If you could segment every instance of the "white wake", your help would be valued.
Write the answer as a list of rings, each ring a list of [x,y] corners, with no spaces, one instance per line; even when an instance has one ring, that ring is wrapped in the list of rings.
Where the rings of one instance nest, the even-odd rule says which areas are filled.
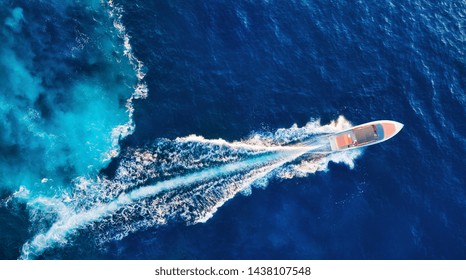
[[[66,194],[61,198],[40,198],[28,203],[36,228],[43,229],[23,246],[21,258],[35,258],[49,248],[66,245],[71,237],[81,230],[92,230],[97,232],[97,242],[103,242],[123,238],[132,232],[151,227],[156,227],[172,221],[190,224],[207,221],[220,206],[240,192],[247,195],[254,186],[265,187],[270,178],[285,178],[302,177],[320,171],[325,171],[330,161],[347,163],[352,168],[354,159],[360,155],[361,151],[353,150],[342,153],[330,153],[328,149],[328,134],[350,127],[350,123],[341,116],[337,121],[321,126],[318,121],[311,122],[300,128],[295,125],[287,129],[280,129],[273,133],[256,133],[244,141],[230,142],[221,139],[210,140],[194,135],[173,140],[159,139],[152,146],[136,149],[129,149],[123,154],[114,178],[77,178],[75,182],[75,193]]]

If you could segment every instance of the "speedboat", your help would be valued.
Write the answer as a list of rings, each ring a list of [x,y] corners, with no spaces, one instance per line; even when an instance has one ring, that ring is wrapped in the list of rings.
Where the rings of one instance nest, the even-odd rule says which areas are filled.
[[[403,128],[403,124],[395,121],[387,120],[380,120],[359,125],[344,131],[336,133],[328,137],[332,151],[342,151],[377,144],[386,141],[394,136]]]

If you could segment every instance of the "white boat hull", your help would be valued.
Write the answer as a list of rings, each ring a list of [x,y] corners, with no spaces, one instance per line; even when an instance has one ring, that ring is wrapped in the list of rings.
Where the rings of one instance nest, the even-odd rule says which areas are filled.
[[[402,129],[404,125],[398,122],[389,120],[381,120],[367,123],[356,126],[344,131],[333,134],[329,138],[330,145],[332,151],[340,151],[358,148],[376,144],[386,141],[394,136]]]

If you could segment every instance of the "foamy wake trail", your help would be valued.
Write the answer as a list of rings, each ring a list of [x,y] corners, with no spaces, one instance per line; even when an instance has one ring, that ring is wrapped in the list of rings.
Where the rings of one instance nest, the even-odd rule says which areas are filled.
[[[112,131],[112,149],[108,151],[104,157],[104,161],[110,160],[118,155],[120,151],[119,141],[134,132],[135,127],[133,119],[134,109],[134,101],[138,99],[145,99],[148,95],[148,89],[146,83],[143,81],[146,74],[144,68],[144,64],[134,55],[132,47],[130,43],[130,38],[126,31],[126,29],[122,22],[123,10],[121,6],[115,4],[112,0],[107,1],[109,17],[113,20],[113,27],[117,30],[119,38],[123,40],[124,54],[132,66],[137,76],[137,83],[131,96],[126,101],[125,107],[126,107],[128,114],[128,122],[124,124],[115,127]]]
[[[220,206],[240,192],[246,194],[250,193],[252,187],[265,187],[270,178],[291,178],[297,176],[305,176],[320,170],[325,171],[330,161],[343,162],[352,167],[354,159],[361,153],[357,149],[342,153],[328,153],[326,134],[332,133],[351,126],[342,116],[339,120],[328,125],[320,126],[319,121],[311,122],[301,128],[294,126],[288,129],[280,129],[273,133],[256,133],[244,141],[230,142],[222,140],[207,140],[200,136],[190,136],[173,140],[158,140],[152,146],[138,149],[129,149],[124,153],[114,178],[78,178],[75,183],[76,191],[72,194],[65,195],[62,200],[45,198],[37,199],[29,203],[31,215],[34,219],[36,227],[44,229],[23,246],[21,258],[34,258],[44,253],[47,248],[66,245],[71,238],[80,231],[91,230],[97,234],[96,243],[121,239],[132,232],[151,227],[155,227],[171,222],[180,222],[191,224],[207,221]]]

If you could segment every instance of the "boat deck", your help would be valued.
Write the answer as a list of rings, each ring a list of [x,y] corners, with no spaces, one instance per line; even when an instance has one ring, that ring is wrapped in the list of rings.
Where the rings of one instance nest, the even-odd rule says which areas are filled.
[[[340,149],[346,147],[351,147],[354,143],[353,136],[352,138],[352,133],[348,133],[340,135],[339,135],[334,139],[336,139],[337,147]]]
[[[377,141],[381,140],[384,137],[382,128],[375,125],[369,125],[367,126],[359,127],[345,132],[341,134],[335,136],[336,148],[340,150],[363,145]]]
[[[356,139],[356,143],[357,145],[361,145],[367,143],[368,143],[379,140],[379,138],[375,125],[368,125],[370,126],[366,126],[359,128],[355,129],[354,132]]]

